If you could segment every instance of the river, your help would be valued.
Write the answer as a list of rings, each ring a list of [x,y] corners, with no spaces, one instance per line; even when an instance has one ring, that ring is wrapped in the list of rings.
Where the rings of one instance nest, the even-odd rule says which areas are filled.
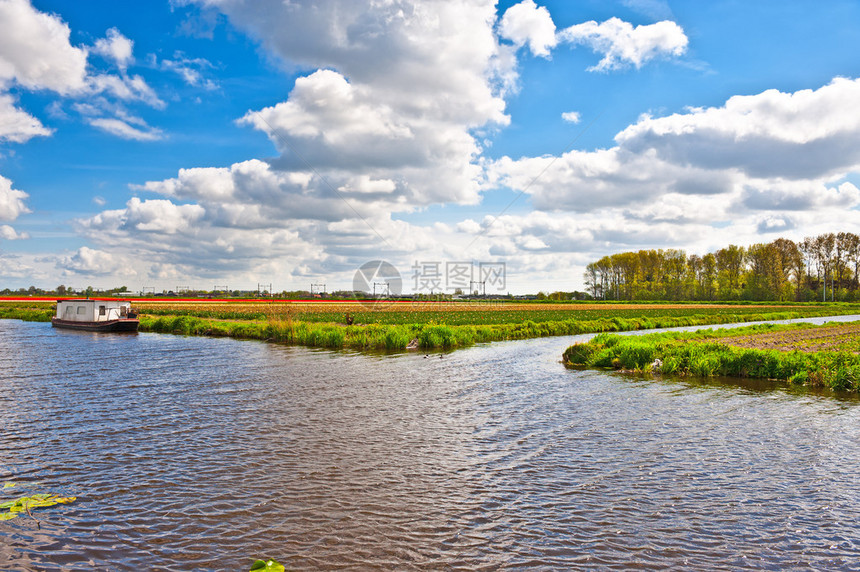
[[[564,369],[558,360],[572,338],[551,338],[484,345],[449,353],[382,355],[324,351],[255,342],[152,334],[104,335],[51,329],[50,325],[0,319],[0,480],[19,483],[1,494],[9,500],[18,489],[77,496],[75,503],[46,508],[0,523],[0,570],[247,570],[255,558],[271,557],[294,570],[698,569],[703,570],[854,568],[860,560],[860,472],[860,403],[853,397],[811,392],[767,382],[642,379],[622,374]]]

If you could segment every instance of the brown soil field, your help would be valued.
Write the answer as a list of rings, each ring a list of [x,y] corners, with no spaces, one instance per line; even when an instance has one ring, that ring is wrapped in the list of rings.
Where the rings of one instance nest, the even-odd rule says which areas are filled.
[[[758,349],[773,349],[783,351],[799,350],[805,352],[828,351],[851,351],[857,354],[860,349],[860,323],[837,325],[796,329],[734,337],[720,338],[719,342],[736,347]]]

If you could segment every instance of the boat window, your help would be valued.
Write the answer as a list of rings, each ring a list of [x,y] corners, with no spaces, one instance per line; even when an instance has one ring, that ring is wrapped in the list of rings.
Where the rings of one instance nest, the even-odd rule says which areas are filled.
[[[85,314],[86,312],[86,307],[84,306],[78,306],[77,309],[77,314]]]
[[[99,314],[100,316],[104,316],[106,313],[106,307],[104,306],[99,306]]]
[[[74,314],[76,308],[70,305],[67,305],[65,308],[64,313],[69,315]]]

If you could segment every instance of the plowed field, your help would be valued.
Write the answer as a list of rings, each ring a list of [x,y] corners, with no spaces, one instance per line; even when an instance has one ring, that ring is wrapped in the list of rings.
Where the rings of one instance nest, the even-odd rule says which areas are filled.
[[[860,323],[851,323],[811,328],[805,328],[763,333],[744,336],[721,338],[720,342],[736,347],[760,349],[773,349],[783,351],[799,350],[805,352],[828,351],[848,351],[856,353],[860,352]]]

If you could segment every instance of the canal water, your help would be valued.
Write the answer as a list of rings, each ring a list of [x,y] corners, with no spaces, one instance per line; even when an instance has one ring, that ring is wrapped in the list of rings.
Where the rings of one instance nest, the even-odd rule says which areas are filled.
[[[255,558],[270,557],[295,570],[698,569],[839,569],[860,567],[860,409],[855,398],[798,390],[767,382],[642,379],[619,374],[565,369],[558,361],[571,337],[489,344],[446,354],[369,355],[315,350],[255,342],[148,334],[110,335],[54,330],[47,324],[0,320],[0,481],[18,483],[0,492],[5,501],[21,491],[76,495],[75,503],[46,508],[0,523],[0,570],[247,570]]]

